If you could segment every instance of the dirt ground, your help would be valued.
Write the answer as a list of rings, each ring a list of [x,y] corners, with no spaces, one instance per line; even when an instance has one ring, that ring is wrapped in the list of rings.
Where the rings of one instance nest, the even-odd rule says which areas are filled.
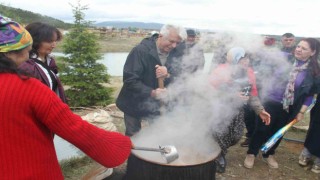
[[[303,142],[290,141],[290,139],[293,140],[303,141],[306,135],[306,130],[302,130],[297,127],[303,127],[308,125],[308,120],[304,121],[305,122],[300,122],[293,128],[287,132],[280,144],[277,150],[275,157],[279,164],[279,169],[270,169],[266,163],[262,159],[261,154],[256,158],[255,163],[253,169],[248,169],[243,166],[243,162],[245,158],[246,154],[247,148],[239,146],[244,139],[234,146],[230,148],[226,157],[228,162],[226,172],[221,174],[217,173],[215,178],[218,180],[258,180],[256,179],[265,180],[320,180],[320,174],[316,174],[310,171],[311,165],[303,168],[298,165],[298,158],[299,154],[303,147]],[[109,110],[114,119],[113,121],[117,128],[119,132],[123,133],[125,128],[123,121],[123,113],[116,108],[112,108],[114,109]],[[113,174],[104,180],[121,180],[125,174],[126,168],[126,163],[125,163],[113,169]],[[113,77],[111,81],[112,87],[115,87],[115,89],[119,89],[121,86],[121,77]],[[113,96],[117,96],[118,91],[117,90]]]

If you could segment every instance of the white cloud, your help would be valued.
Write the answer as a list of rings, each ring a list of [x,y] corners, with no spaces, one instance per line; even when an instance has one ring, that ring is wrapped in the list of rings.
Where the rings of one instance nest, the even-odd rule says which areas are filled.
[[[148,22],[171,23],[176,23],[188,27],[225,30],[244,31],[256,33],[271,34],[282,34],[285,32],[291,32],[298,36],[311,36],[320,37],[320,17],[317,12],[320,7],[320,1],[316,0],[306,0],[302,1],[298,0],[264,0],[260,1],[256,0],[243,0],[239,1],[231,0],[175,0],[177,1],[168,0],[81,0],[81,5],[88,5],[89,9],[85,11],[86,19],[99,22],[113,20],[138,21]],[[2,4],[27,10],[46,15],[69,22],[73,20],[71,4],[76,4],[78,0],[58,0],[50,1],[34,0],[30,1],[20,0],[2,0]]]

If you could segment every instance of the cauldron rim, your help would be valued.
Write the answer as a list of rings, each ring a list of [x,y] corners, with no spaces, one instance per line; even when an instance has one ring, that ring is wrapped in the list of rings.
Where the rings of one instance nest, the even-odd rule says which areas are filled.
[[[174,162],[170,163],[161,163],[157,161],[153,161],[145,158],[141,156],[134,152],[136,150],[132,150],[131,153],[131,155],[133,155],[138,158],[144,161],[155,164],[163,166],[180,167],[187,167],[198,166],[209,162],[212,161],[217,158],[221,151],[220,147],[217,151],[214,151],[212,157],[209,159],[200,163],[189,164],[185,164],[181,165],[182,164],[177,165],[179,164],[174,164]]]

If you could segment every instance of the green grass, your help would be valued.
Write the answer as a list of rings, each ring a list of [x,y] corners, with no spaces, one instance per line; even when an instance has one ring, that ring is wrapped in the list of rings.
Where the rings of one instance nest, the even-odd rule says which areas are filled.
[[[72,180],[81,179],[85,173],[89,171],[95,164],[95,160],[94,162],[90,157],[86,156],[82,156],[80,157],[76,157],[65,160],[60,161],[60,166],[62,170],[65,180]]]

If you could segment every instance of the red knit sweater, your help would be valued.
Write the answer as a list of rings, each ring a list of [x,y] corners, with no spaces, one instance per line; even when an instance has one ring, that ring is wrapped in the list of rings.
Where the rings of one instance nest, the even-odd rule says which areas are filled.
[[[124,162],[129,156],[131,149],[131,142],[129,138],[119,133],[113,132],[109,132],[94,126],[81,119],[80,116],[73,114],[67,105],[62,102],[56,94],[38,80],[31,78],[27,80],[20,79],[17,75],[5,73],[1,73],[0,76],[0,142],[0,179],[47,179],[45,180],[54,179],[63,179],[63,177],[57,158],[54,146],[52,133],[56,134],[73,144],[99,163],[107,167],[112,167],[117,166]]]

